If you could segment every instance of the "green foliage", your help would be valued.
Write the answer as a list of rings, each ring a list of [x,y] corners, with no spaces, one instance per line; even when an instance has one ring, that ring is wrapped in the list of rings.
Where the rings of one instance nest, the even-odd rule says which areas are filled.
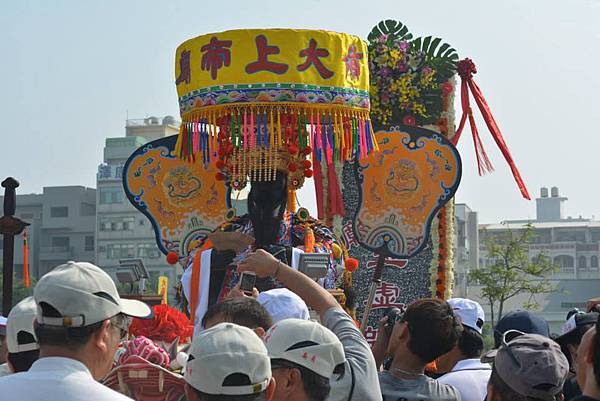
[[[393,40],[397,39],[399,40],[410,41],[413,37],[413,36],[405,25],[398,21],[392,20],[386,20],[378,23],[371,31],[368,36],[368,41],[373,42],[383,35],[388,35],[389,38]]]
[[[29,296],[33,295],[33,289],[36,283],[36,280],[32,278],[30,280],[30,287],[26,288],[23,284],[22,280],[17,278],[16,276],[13,276],[13,286],[12,305],[14,306],[23,299]],[[0,273],[0,312],[3,306],[2,299],[3,277]]]
[[[489,236],[484,240],[487,253],[487,258],[495,261],[493,265],[474,270],[469,274],[469,279],[478,283],[482,286],[481,295],[487,302],[490,307],[492,324],[503,316],[506,301],[520,294],[525,294],[529,295],[528,299],[522,306],[527,309],[534,309],[539,306],[536,300],[536,295],[553,292],[555,288],[550,282],[548,276],[559,269],[542,251],[530,260],[528,254],[528,246],[533,235],[533,227],[529,224],[523,229],[515,232],[509,229],[505,234],[498,236]]]
[[[423,38],[417,38],[411,42],[411,46],[416,50],[425,53],[425,64],[436,70],[442,81],[449,79],[455,72],[457,63],[459,59],[457,51],[448,44],[441,42],[442,38],[434,38],[430,36]]]
[[[441,39],[430,36],[414,38],[405,25],[396,20],[386,20],[378,23],[368,35],[369,45],[369,54],[371,110],[371,119],[377,128],[400,124],[412,124],[410,120],[419,125],[438,125],[443,132],[448,129],[446,119],[443,114],[448,104],[448,97],[453,89],[449,81],[455,73],[459,56],[455,49]]]

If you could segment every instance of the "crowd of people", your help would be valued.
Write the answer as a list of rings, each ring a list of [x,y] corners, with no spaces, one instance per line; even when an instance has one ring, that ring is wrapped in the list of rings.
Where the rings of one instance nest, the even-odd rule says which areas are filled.
[[[380,320],[377,339],[371,348],[353,320],[330,293],[309,277],[279,261],[265,251],[257,250],[238,266],[239,270],[278,280],[285,288],[247,295],[235,288],[228,298],[209,307],[202,320],[202,330],[193,337],[182,371],[187,401],[376,401],[380,400],[501,401],[589,401],[600,400],[600,298],[589,301],[587,311],[573,311],[567,318],[560,335],[552,336],[546,321],[529,311],[515,311],[504,315],[494,328],[494,348],[486,352],[483,334],[485,316],[482,307],[473,300],[456,298],[445,301],[433,298],[416,300],[403,311],[388,313]],[[113,367],[120,343],[127,338],[131,318],[148,318],[153,311],[144,303],[120,298],[112,279],[102,269],[89,263],[69,262],[54,269],[41,278],[35,287],[33,297],[26,298],[14,307],[5,322],[2,355],[7,360],[0,377],[0,399],[13,401],[52,400],[131,400],[127,396],[100,383]],[[309,309],[318,314],[318,321],[310,319]]]

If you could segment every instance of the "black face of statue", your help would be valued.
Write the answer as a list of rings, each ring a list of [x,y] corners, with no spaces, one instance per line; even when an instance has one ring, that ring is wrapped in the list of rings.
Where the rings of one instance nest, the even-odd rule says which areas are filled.
[[[278,232],[281,219],[286,208],[287,200],[287,175],[278,171],[274,181],[257,181],[251,182],[251,189],[248,198],[248,209],[251,222],[252,221],[256,243],[256,247],[264,247],[275,243]]]

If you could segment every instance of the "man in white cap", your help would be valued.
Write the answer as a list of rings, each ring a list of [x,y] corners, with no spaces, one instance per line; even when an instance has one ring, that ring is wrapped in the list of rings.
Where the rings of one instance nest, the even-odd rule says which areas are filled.
[[[309,310],[305,302],[297,295],[291,291],[285,288],[277,288],[262,292],[258,295],[257,300],[270,314],[274,323],[276,323],[282,320],[292,318],[306,320],[310,318]]]
[[[194,336],[185,370],[184,376],[186,383],[186,397],[188,401],[272,401],[275,388],[275,382],[272,377],[270,360],[264,343],[251,329],[231,323],[221,323]]]
[[[480,358],[484,348],[484,343],[482,335],[482,330],[485,318],[484,312],[480,304],[472,300],[460,298],[453,298],[447,301],[463,324],[463,330],[457,343],[452,350],[438,358],[436,365],[439,372],[448,372],[437,380],[442,383],[452,385],[459,391],[462,401],[482,401],[487,393],[487,385],[492,369],[488,363],[481,363]]]
[[[284,264],[262,249],[259,249],[249,255],[246,260],[238,265],[238,271],[252,271],[260,277],[273,277],[304,300],[308,306],[318,313],[322,324],[334,333],[342,345],[345,356],[343,374],[334,374],[328,379],[331,390],[327,401],[382,401],[377,369],[373,355],[367,342],[358,329],[352,319],[342,308],[333,296],[326,290],[306,275]],[[277,379],[279,374],[275,374],[278,394],[283,386]],[[329,363],[336,363],[334,359]]]
[[[7,344],[7,355],[8,367],[11,373],[15,373],[28,371],[31,366],[39,357],[39,347],[34,330],[34,321],[36,317],[37,309],[33,297],[27,297],[14,306],[9,314],[7,322],[7,334],[6,338]]]
[[[40,349],[40,357],[27,372],[18,373],[0,378],[0,393],[3,399],[14,401],[30,401],[48,399],[67,401],[97,401],[128,400],[130,399],[98,383],[110,370],[119,343],[127,334],[129,317],[149,317],[152,311],[143,302],[120,299],[114,283],[108,274],[95,265],[83,262],[68,262],[55,268],[40,279],[34,289],[34,297],[37,307],[35,331]]]
[[[1,315],[0,316],[0,377],[7,375],[11,373],[6,362],[6,356],[7,352],[6,347],[6,326],[7,318]]]
[[[265,341],[271,361],[273,375],[277,383],[274,401],[323,401],[327,399],[331,390],[330,377],[344,374],[345,359],[343,346],[333,332],[316,322],[298,319],[285,319],[274,325],[266,334]]]

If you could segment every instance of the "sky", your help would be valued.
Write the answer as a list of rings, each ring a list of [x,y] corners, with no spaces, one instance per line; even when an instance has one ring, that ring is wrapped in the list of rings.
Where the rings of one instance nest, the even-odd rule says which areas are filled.
[[[479,72],[474,77],[484,93],[533,198],[538,197],[540,186],[558,186],[562,195],[570,198],[564,211],[568,216],[600,217],[600,187],[597,183],[600,137],[595,121],[598,112],[600,87],[600,0],[404,1],[307,0],[141,1],[30,1],[3,1],[0,11],[0,177],[15,176],[21,183],[19,194],[40,192],[43,186],[72,185],[95,186],[95,176],[106,137],[124,136],[125,119],[179,114],[174,79],[175,48],[185,40],[202,34],[237,28],[286,27],[325,29],[355,34],[365,39],[373,26],[382,19],[395,19],[404,22],[415,36],[438,36],[458,50],[459,56],[473,58]],[[507,166],[482,120],[478,120],[480,134],[496,171],[483,177],[478,176],[470,131],[465,131],[458,146],[463,162],[463,178],[455,200],[478,212],[480,222],[489,223],[510,219],[535,218],[535,202],[522,199]],[[305,192],[300,201],[313,206]]]

